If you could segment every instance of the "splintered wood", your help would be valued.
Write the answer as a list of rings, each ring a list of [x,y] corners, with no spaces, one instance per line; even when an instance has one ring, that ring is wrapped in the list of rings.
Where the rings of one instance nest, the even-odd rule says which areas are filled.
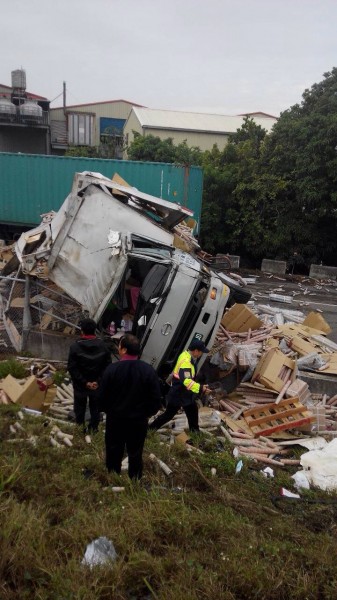
[[[299,401],[297,397],[283,400],[277,406],[276,403],[266,405],[262,407],[255,407],[244,411],[243,415],[247,423],[255,436],[266,436],[271,435],[280,431],[299,428],[312,422],[316,419]]]

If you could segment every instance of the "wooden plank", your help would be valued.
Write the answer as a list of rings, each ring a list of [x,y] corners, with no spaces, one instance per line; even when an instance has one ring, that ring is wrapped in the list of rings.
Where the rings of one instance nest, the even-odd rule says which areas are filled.
[[[264,435],[265,436],[271,435],[275,433],[286,429],[293,428],[298,428],[304,425],[309,424],[314,420],[314,417],[304,417],[298,420],[288,423],[282,423],[276,426],[267,427],[260,431],[254,431],[254,429],[252,426],[251,428],[256,436]]]
[[[303,407],[299,406],[294,408],[293,408],[286,411],[271,413],[255,419],[253,418],[247,420],[251,427],[251,423],[258,425],[264,423],[271,422],[277,420],[284,419],[295,414],[303,413]]]
[[[233,419],[229,416],[222,412],[221,413],[221,418],[228,426],[232,431],[243,431],[249,434],[253,433],[252,432],[248,424],[247,423],[244,419],[236,420]]]
[[[277,408],[281,408],[288,405],[290,403],[298,402],[299,400],[298,396],[293,397],[285,399],[280,402],[279,402],[276,406],[274,401],[274,403],[270,403],[263,405],[263,409],[266,410],[277,407]],[[244,412],[245,417],[250,415],[251,414],[255,414],[261,408],[257,407],[254,407]]]
[[[263,435],[271,435],[283,430],[298,428],[315,420],[315,417],[299,402],[298,397],[283,400],[278,404],[275,403],[263,406],[257,406],[247,410],[243,414],[247,423],[256,436]]]

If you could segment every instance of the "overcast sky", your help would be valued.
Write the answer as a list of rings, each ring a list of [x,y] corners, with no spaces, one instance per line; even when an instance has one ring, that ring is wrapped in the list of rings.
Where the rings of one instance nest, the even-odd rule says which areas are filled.
[[[27,90],[52,100],[62,93],[63,80],[67,89],[67,105],[121,99],[154,108],[198,111],[232,115],[257,110],[276,115],[301,100],[303,90],[323,79],[323,74],[337,65],[337,0],[0,0],[1,16],[0,52],[0,83],[11,86],[11,70],[22,68],[26,70]],[[60,98],[52,102],[52,107],[61,106]]]

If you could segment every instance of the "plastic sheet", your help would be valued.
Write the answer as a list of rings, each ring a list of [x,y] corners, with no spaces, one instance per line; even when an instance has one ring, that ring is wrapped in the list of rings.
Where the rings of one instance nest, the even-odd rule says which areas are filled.
[[[321,450],[314,450],[306,453],[301,456],[301,464],[304,468],[304,472],[310,484],[314,485],[323,490],[337,490],[337,439],[334,439]]]
[[[110,561],[115,561],[117,557],[117,554],[113,544],[109,539],[104,536],[102,536],[92,541],[89,545],[87,545],[86,551],[81,563],[83,565],[91,567],[102,565]]]

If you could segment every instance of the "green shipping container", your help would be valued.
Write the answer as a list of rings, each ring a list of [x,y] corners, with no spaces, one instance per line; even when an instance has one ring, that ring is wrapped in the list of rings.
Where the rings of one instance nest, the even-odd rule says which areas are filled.
[[[85,171],[98,172],[110,178],[117,173],[131,185],[141,191],[166,200],[178,203],[193,210],[196,221],[200,224],[203,180],[203,175],[201,167],[186,167],[165,163],[161,163],[115,160],[65,157],[27,154],[0,153],[0,224],[32,226],[41,222],[40,215],[51,210],[57,211],[71,190],[74,173]]]

